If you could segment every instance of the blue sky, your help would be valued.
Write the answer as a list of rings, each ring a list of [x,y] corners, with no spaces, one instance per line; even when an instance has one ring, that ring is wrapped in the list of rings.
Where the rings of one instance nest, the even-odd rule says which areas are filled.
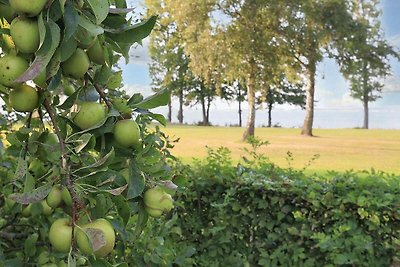
[[[349,94],[349,86],[340,73],[334,61],[326,59],[319,65],[316,86],[316,106],[314,127],[319,128],[350,128],[360,126],[362,122],[362,105],[360,101],[352,99]],[[400,63],[392,59],[392,75],[386,80],[381,99],[371,104],[370,115],[370,128],[391,128],[400,129],[400,121],[399,117],[400,111]],[[145,40],[144,45],[131,49],[131,60],[129,64],[123,67],[124,71],[124,83],[129,92],[141,92],[145,95],[151,94],[151,81],[148,70],[149,58],[147,47],[148,40]],[[382,15],[381,20],[385,36],[393,45],[400,49],[400,0],[381,0]],[[229,103],[217,100],[211,107],[211,123],[218,125],[229,125],[237,123],[236,103]],[[298,127],[302,125],[305,113],[300,109],[288,106],[276,106],[273,115],[273,123],[288,127]],[[201,112],[200,107],[185,107],[184,122],[193,123],[201,120]],[[266,124],[266,110],[257,110],[256,124],[260,126]],[[177,102],[173,101],[174,118],[176,122]],[[137,6],[141,1],[130,1],[131,6]],[[166,109],[162,108],[157,111],[166,114]]]

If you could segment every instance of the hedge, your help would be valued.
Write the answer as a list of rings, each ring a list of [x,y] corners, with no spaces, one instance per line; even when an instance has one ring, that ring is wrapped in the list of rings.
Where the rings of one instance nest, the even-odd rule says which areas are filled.
[[[180,231],[180,238],[173,241],[176,247],[194,247],[196,251],[192,257],[192,265],[199,266],[397,266],[400,246],[400,177],[373,171],[360,173],[350,172],[340,174],[332,172],[329,178],[310,177],[291,169],[281,169],[269,162],[267,158],[254,153],[251,160],[244,158],[243,164],[233,167],[228,150],[222,148],[216,151],[209,149],[209,158],[182,169],[189,180],[187,187],[176,196],[179,204],[175,222]]]

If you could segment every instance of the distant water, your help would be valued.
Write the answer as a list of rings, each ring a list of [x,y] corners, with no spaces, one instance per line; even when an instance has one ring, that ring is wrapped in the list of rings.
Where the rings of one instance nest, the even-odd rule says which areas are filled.
[[[363,109],[320,109],[316,108],[314,116],[314,128],[354,128],[362,126],[363,120]],[[370,128],[385,129],[400,129],[400,107],[394,106],[392,107],[378,108],[370,108],[369,121]],[[297,128],[302,126],[305,116],[305,111],[300,109],[289,109],[275,108],[272,113],[272,124],[290,128]],[[223,126],[238,125],[238,112],[233,107],[227,108],[219,108],[214,106],[210,111],[210,120],[213,125]],[[194,124],[202,120],[202,113],[200,107],[184,107],[184,123]],[[256,117],[256,127],[267,126],[268,114],[266,110],[257,110]],[[173,108],[173,122],[177,122],[177,104]],[[243,110],[242,120],[244,126],[247,121],[247,110]],[[166,116],[167,111],[164,107],[156,110]]]

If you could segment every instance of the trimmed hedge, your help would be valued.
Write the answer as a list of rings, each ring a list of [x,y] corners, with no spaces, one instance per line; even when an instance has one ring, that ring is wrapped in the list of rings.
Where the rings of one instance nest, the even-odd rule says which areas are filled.
[[[292,169],[282,170],[268,162],[267,158],[254,153],[251,160],[243,159],[246,164],[232,167],[229,150],[222,148],[216,151],[209,149],[209,157],[204,161],[183,169],[190,181],[186,189],[179,193],[177,198],[180,206],[177,211],[176,225],[180,228],[181,238],[174,241],[177,247],[194,247],[196,251],[192,258],[195,266],[392,266],[400,255],[400,177],[381,173],[332,173],[329,178],[309,177]]]

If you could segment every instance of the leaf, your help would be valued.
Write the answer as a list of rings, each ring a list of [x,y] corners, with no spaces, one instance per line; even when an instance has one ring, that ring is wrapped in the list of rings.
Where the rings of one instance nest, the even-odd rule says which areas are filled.
[[[129,169],[129,186],[127,194],[127,199],[131,199],[136,197],[140,195],[144,190],[145,186],[145,180],[143,174],[138,170],[136,165],[132,162],[131,163]]]
[[[63,62],[70,58],[75,51],[78,45],[76,40],[74,39],[76,38],[70,38],[66,41],[65,37],[63,40],[63,41],[60,46],[60,58],[61,62]]]
[[[91,139],[92,137],[92,135],[88,133],[84,133],[78,140],[74,141],[79,143],[74,149],[76,153],[79,153],[84,148],[85,148]]]
[[[161,124],[161,125],[166,126],[167,122],[166,118],[163,116],[165,115],[159,114],[150,113],[146,115],[148,115],[148,116],[157,121]]]
[[[169,103],[170,99],[170,94],[169,90],[165,89],[161,91],[160,91],[155,94],[151,96],[146,98],[139,103],[134,105],[137,108],[146,109],[150,109],[158,107],[167,105]]]
[[[64,110],[67,110],[71,108],[75,103],[79,95],[81,90],[82,90],[82,87],[78,89],[70,96],[59,106],[57,107]]]
[[[30,66],[20,77],[15,80],[15,82],[20,83],[27,82],[25,81],[33,80],[40,72],[44,70],[54,54],[60,42],[60,29],[54,21],[50,20],[47,22],[43,22],[45,23],[46,31],[44,42],[37,52],[36,57],[33,62]]]
[[[86,0],[86,1],[90,6],[91,7],[96,18],[96,24],[99,25],[100,23],[104,21],[104,20],[107,16],[109,12],[109,4],[108,0]]]
[[[131,12],[135,10],[135,8],[110,8],[109,13],[114,14],[125,14]]]
[[[140,205],[138,215],[138,217],[134,233],[134,239],[136,239],[139,237],[147,223],[149,216],[145,209],[143,205]]]
[[[84,232],[88,238],[90,243],[94,253],[95,252],[97,251],[106,245],[106,239],[104,234],[102,230],[94,228],[83,228]]]
[[[106,35],[118,43],[126,43],[131,44],[138,43],[149,35],[154,27],[155,24],[158,17],[159,16],[153,16],[149,18],[149,19],[137,24],[131,26],[127,28],[120,29],[120,32],[115,32],[111,33],[111,32],[106,33]]]
[[[117,196],[121,195],[123,191],[125,191],[128,186],[127,184],[123,186],[118,188],[108,190],[104,190],[107,192],[115,196]]]
[[[72,4],[69,0],[66,4],[65,8],[64,17],[65,30],[64,35],[64,40],[68,41],[75,33],[78,27],[79,19],[79,15],[78,13]]]
[[[90,165],[82,167],[83,168],[78,169],[73,172],[74,173],[84,170],[84,169],[97,168],[103,165],[114,158],[115,154],[114,148],[112,148],[104,157],[100,159],[96,162]]]
[[[14,175],[14,179],[17,180],[22,180],[23,178],[26,174],[28,170],[27,162],[23,158],[19,158],[18,161],[17,168]]]
[[[122,75],[122,71],[117,71],[119,72],[115,72],[111,77],[110,76],[107,82],[106,87],[110,89],[115,89],[121,86],[122,80],[123,80]]]
[[[36,233],[34,233],[27,238],[24,243],[24,249],[25,255],[30,256],[32,256],[36,254],[36,243],[38,239],[39,235]]]
[[[52,187],[51,183],[42,186],[32,191],[20,194],[12,194],[8,197],[18,203],[26,205],[32,203],[40,202],[42,200],[47,196],[50,191]]]
[[[117,211],[119,215],[122,219],[124,223],[125,227],[129,221],[131,212],[130,211],[129,204],[128,206],[127,201],[123,196],[119,195],[120,196],[113,197],[112,200],[114,203],[116,207]]]
[[[113,265],[106,261],[107,260],[101,259],[90,258],[89,261],[91,265],[89,266],[94,267],[112,267]]]
[[[84,17],[82,16],[83,15],[79,16],[79,26],[80,26],[86,30],[91,33],[95,36],[99,35],[104,33],[104,29],[101,27],[94,24],[88,19]]]

